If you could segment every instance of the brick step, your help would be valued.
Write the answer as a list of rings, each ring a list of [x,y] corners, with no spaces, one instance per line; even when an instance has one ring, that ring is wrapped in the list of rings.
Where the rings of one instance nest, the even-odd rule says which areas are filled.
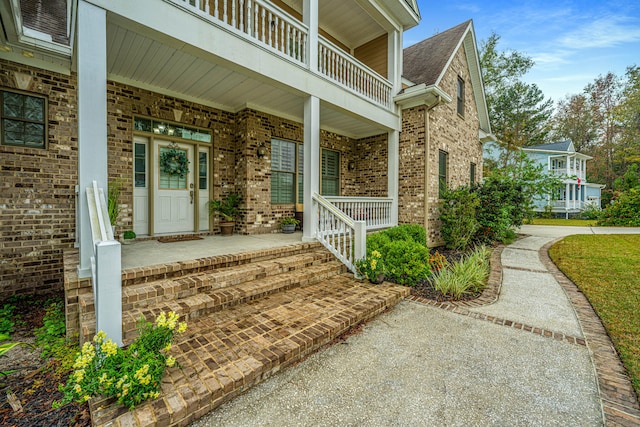
[[[319,242],[311,242],[307,243],[297,243],[291,245],[227,255],[220,255],[151,266],[133,268],[122,271],[122,283],[123,287],[137,284],[154,282],[165,279],[173,279],[213,270],[296,255],[324,249]]]
[[[266,278],[252,280],[232,286],[201,293],[180,299],[163,301],[153,306],[137,310],[123,310],[123,342],[128,345],[137,335],[136,327],[141,316],[152,322],[161,311],[175,311],[183,320],[192,321],[202,316],[280,292],[296,287],[310,285],[345,272],[345,268],[338,260],[326,263],[310,266],[303,271],[295,270]]]
[[[315,250],[308,253],[297,254],[273,259],[217,269],[185,276],[123,286],[122,294],[123,298],[122,306],[123,312],[134,309],[138,309],[155,305],[165,301],[181,299],[214,289],[235,285],[243,282],[271,276],[284,272],[307,267],[335,259],[327,250]],[[81,317],[95,311],[93,293],[79,296]]]
[[[338,261],[322,254],[296,255],[297,264],[292,262],[291,256],[288,260],[280,259],[268,263],[280,265],[277,269],[272,265],[272,273],[289,267],[298,266],[281,273],[264,276],[265,262],[256,263],[257,270],[263,272],[255,276],[244,276],[245,282],[219,288],[211,287],[207,289],[201,288],[199,292],[180,298],[158,300],[153,304],[145,304],[137,308],[126,308],[123,302],[123,340],[126,345],[137,336],[136,326],[141,315],[151,322],[161,311],[175,311],[182,318],[191,320],[200,316],[217,311],[230,306],[240,304],[294,287],[305,286],[344,272],[346,268]],[[85,294],[80,299],[82,342],[90,340],[96,332],[93,294]],[[201,281],[206,282],[215,279],[216,273],[208,275],[195,276]],[[246,271],[248,266],[233,267],[241,273]],[[231,272],[223,272],[222,277],[229,277]],[[192,277],[179,280],[191,280],[197,283]],[[166,280],[159,285],[168,284]],[[299,262],[304,258],[306,262]]]
[[[160,399],[146,402],[131,412],[111,401],[95,399],[90,402],[93,425],[128,426],[168,426],[185,425],[194,421],[250,387],[299,360],[355,325],[376,315],[393,306],[410,293],[408,288],[386,283],[375,286],[354,280],[352,275],[342,274],[308,286],[289,289],[245,304],[236,305],[189,322],[187,332],[179,337],[171,352],[183,368],[169,368],[162,382],[162,395]]]

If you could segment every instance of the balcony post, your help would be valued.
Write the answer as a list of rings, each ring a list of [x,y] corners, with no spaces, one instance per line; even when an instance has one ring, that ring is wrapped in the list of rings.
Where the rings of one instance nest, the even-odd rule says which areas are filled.
[[[91,263],[90,259],[93,255],[93,244],[85,188],[92,186],[93,180],[97,181],[99,187],[108,189],[107,145],[106,44],[106,11],[83,0],[78,3],[77,30],[78,113],[78,182],[79,186],[78,215],[79,223],[75,225],[79,236],[79,248],[80,256],[78,270],[79,277],[89,277],[91,273]]]
[[[303,22],[308,28],[309,34],[306,49],[306,61],[311,71],[314,72],[318,71],[318,44],[319,40],[318,33],[318,0],[303,0]]]
[[[402,32],[395,30],[388,33],[388,48],[387,52],[388,56],[387,60],[388,68],[388,79],[392,85],[392,96],[395,96],[401,89],[402,63]]]
[[[320,105],[319,98],[310,95],[305,101],[304,106],[303,142],[304,156],[304,201],[303,236],[303,241],[311,241],[315,239],[317,226],[317,213],[313,208],[314,204],[312,196],[320,191],[319,179],[320,175]]]

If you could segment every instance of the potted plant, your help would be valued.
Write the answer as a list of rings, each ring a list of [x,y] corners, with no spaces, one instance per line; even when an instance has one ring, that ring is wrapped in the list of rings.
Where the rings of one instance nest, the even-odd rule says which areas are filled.
[[[119,179],[115,179],[108,183],[107,199],[107,209],[110,222],[112,227],[112,231],[115,239],[115,232],[116,222],[120,212],[120,206],[119,201],[122,189],[122,183]]]
[[[220,215],[220,219],[219,223],[222,235],[232,235],[236,220],[240,218],[241,214],[239,209],[241,201],[241,196],[238,194],[232,193],[219,200],[212,200],[208,202],[209,215],[216,213]]]
[[[299,223],[299,222],[296,218],[292,217],[285,217],[281,219],[280,223],[282,230],[282,232],[286,234],[290,234],[294,232],[296,227]]]
[[[136,237],[136,233],[132,230],[126,230],[123,234],[123,242],[124,244],[128,244],[132,243],[135,239]]]

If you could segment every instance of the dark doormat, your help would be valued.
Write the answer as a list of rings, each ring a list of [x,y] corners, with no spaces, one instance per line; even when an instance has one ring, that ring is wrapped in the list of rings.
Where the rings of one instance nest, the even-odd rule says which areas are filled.
[[[184,235],[180,236],[171,236],[159,237],[157,240],[162,243],[167,243],[178,242],[196,240],[202,240],[202,237],[200,237],[196,235]]]

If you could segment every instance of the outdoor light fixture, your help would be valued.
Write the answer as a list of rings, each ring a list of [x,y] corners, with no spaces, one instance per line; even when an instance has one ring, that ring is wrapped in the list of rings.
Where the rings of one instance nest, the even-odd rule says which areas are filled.
[[[348,170],[351,171],[355,170],[355,161],[351,160],[350,160],[347,165]]]
[[[258,145],[256,152],[258,158],[264,158],[267,152],[266,148],[262,142],[260,145]]]

